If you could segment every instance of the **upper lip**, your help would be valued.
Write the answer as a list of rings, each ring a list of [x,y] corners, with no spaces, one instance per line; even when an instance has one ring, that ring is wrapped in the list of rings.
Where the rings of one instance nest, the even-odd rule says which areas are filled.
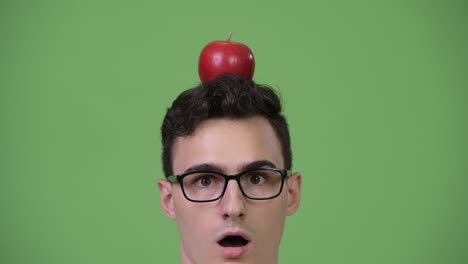
[[[244,232],[240,230],[230,230],[223,232],[217,239],[216,241],[219,242],[225,238],[229,236],[240,236],[246,240],[249,241],[251,241],[250,237]]]

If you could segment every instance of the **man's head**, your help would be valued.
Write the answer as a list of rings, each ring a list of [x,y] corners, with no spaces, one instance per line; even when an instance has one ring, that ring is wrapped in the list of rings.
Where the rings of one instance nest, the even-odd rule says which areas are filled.
[[[280,100],[271,88],[232,75],[226,74],[182,93],[168,110],[162,126],[163,158],[163,168],[166,176],[179,175],[178,179],[173,181],[159,180],[162,207],[166,215],[177,222],[181,238],[181,253],[183,263],[276,263],[286,215],[294,214],[299,205],[301,177],[298,173],[286,175],[292,164],[290,140],[287,123],[281,112]],[[224,175],[237,175],[227,181]]]

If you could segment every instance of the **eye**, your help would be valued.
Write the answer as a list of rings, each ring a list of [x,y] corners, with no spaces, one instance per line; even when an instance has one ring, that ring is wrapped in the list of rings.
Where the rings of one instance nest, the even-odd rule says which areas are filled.
[[[196,174],[192,177],[194,177],[191,182],[192,182],[192,185],[205,188],[208,187],[212,187],[216,185],[219,185],[221,181],[221,179],[219,179],[219,176],[212,174],[208,174],[202,173],[204,174]]]
[[[214,173],[206,172],[195,172],[187,175],[183,178],[183,183],[184,187],[189,188],[209,188],[216,187],[223,184],[223,177]]]
[[[265,180],[265,178],[261,175],[257,173],[257,174],[250,175],[248,178],[249,183],[256,185],[258,185],[264,182]]]
[[[211,185],[211,184],[213,180],[211,177],[207,176],[202,176],[199,180],[199,182],[201,185],[206,187],[207,186]]]

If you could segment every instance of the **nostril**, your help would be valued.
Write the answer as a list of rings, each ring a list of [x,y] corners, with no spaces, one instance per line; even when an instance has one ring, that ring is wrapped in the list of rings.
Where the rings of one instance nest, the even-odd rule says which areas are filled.
[[[238,186],[234,185],[232,186],[228,186],[223,196],[219,202],[219,207],[221,214],[222,212],[223,219],[230,219],[243,218],[246,207],[246,203],[245,198],[242,193]]]
[[[225,213],[223,216],[224,219],[233,218],[243,218],[244,216],[244,214],[243,213],[235,214]]]

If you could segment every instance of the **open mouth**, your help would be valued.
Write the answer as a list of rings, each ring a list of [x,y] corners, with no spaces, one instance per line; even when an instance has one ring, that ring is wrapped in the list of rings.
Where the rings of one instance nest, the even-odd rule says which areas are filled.
[[[223,238],[222,240],[218,241],[218,244],[223,247],[242,247],[248,244],[251,241],[249,241],[243,237],[238,235],[231,235]]]

